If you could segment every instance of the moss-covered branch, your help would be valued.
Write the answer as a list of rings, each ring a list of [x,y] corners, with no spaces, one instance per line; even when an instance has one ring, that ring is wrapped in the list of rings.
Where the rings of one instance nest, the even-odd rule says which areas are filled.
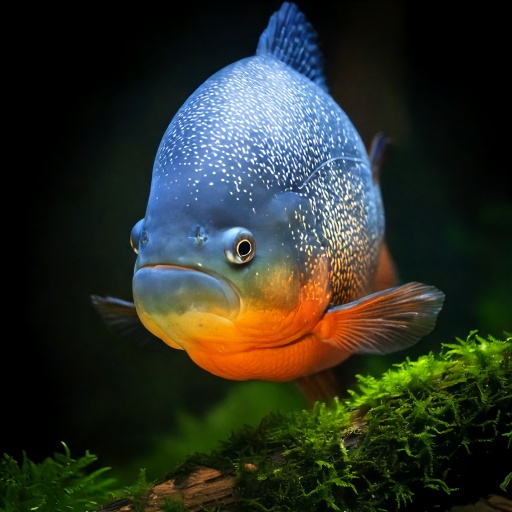
[[[467,339],[443,345],[440,353],[422,356],[416,361],[408,360],[385,373],[381,379],[359,376],[359,391],[350,391],[350,398],[330,404],[317,403],[312,410],[266,417],[256,429],[247,427],[235,433],[212,454],[193,454],[161,483],[134,494],[133,499],[110,504],[108,511],[207,510],[303,511],[324,510],[363,511],[420,510],[425,511],[474,510],[455,507],[480,502],[476,510],[512,510],[510,496],[512,473],[512,336],[500,341],[489,336],[486,340],[472,331]]]

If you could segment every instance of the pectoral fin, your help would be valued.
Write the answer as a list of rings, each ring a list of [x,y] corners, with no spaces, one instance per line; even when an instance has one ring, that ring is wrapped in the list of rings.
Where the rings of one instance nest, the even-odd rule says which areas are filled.
[[[91,302],[109,329],[122,338],[133,340],[141,344],[152,342],[156,340],[161,341],[147,330],[139,319],[134,303],[109,296],[103,297],[96,295],[91,295]]]
[[[387,354],[410,347],[432,331],[444,301],[444,294],[435,287],[415,282],[381,291],[350,303],[338,306],[329,310],[315,329],[314,334],[323,341],[353,353],[366,353]]]

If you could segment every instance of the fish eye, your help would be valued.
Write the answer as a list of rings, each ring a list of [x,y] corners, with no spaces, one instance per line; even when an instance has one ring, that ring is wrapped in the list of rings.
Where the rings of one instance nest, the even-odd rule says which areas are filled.
[[[130,236],[130,244],[135,253],[138,254],[139,248],[140,243],[147,243],[147,234],[146,230],[143,230],[142,227],[144,219],[140,219],[134,226],[131,231]]]
[[[240,264],[246,263],[254,257],[256,248],[256,242],[252,233],[244,228],[236,227],[228,230],[224,235],[224,250],[227,258],[231,263]]]

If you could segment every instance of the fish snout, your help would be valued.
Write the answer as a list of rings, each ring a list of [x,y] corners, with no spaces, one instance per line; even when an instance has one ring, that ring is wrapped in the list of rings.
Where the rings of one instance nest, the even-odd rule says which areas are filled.
[[[240,310],[240,298],[238,293],[230,283],[223,278],[214,276],[198,270],[169,265],[157,265],[140,268],[133,276],[133,292],[134,300],[137,310],[152,315],[182,315],[189,312],[201,312],[214,314],[229,319],[236,317]]]

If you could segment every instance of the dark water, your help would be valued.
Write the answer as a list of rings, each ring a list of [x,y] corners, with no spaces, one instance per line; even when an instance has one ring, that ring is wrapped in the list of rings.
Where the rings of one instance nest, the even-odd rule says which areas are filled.
[[[29,54],[20,56],[13,77],[29,86],[30,93],[16,94],[18,121],[9,132],[20,145],[13,166],[5,170],[21,183],[10,195],[16,206],[5,227],[4,247],[9,248],[6,273],[14,273],[14,289],[22,294],[6,301],[16,312],[16,330],[4,344],[2,382],[4,393],[1,451],[18,457],[23,449],[35,462],[61,449],[63,440],[78,457],[87,448],[106,465],[121,466],[148,452],[154,439],[176,431],[182,410],[199,419],[241,384],[221,380],[200,370],[182,353],[162,345],[132,346],[110,336],[89,303],[90,293],[109,294],[130,300],[134,255],[129,244],[130,227],[144,214],[155,153],[168,122],[189,94],[217,69],[255,52],[258,37],[279,2],[222,2],[185,4],[180,14],[166,6],[160,13],[143,5],[111,14],[91,10],[49,19],[33,27]],[[504,329],[512,330],[511,258],[512,210],[509,170],[506,81],[504,75],[503,13],[486,3],[477,11],[448,12],[430,4],[422,11],[409,11],[402,2],[342,1],[332,5],[306,0],[298,3],[318,31],[326,57],[326,72],[331,91],[368,144],[375,132],[386,131],[393,140],[382,174],[389,242],[404,281],[415,280],[437,285],[447,296],[436,330],[407,354],[413,358],[476,329],[499,337]],[[354,372],[381,372],[404,354],[384,359],[353,358]],[[276,394],[279,408],[302,407],[294,386],[283,385]],[[264,411],[268,392],[251,396],[255,411]],[[226,410],[225,423],[238,414]],[[28,222],[19,230],[19,216]]]

